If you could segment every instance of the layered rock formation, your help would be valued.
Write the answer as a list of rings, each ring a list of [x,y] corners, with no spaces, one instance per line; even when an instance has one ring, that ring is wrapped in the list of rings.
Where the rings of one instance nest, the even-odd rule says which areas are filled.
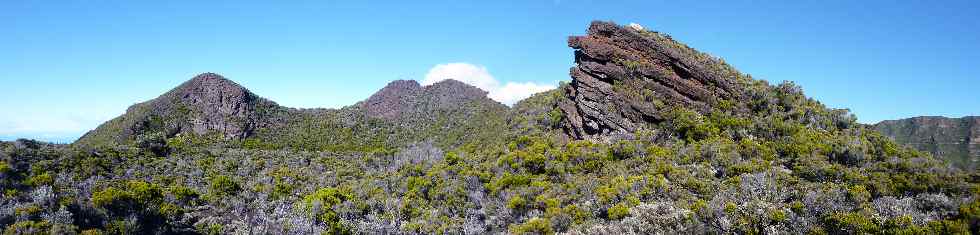
[[[875,129],[901,143],[946,159],[957,166],[966,169],[976,169],[980,162],[980,117],[974,116],[959,118],[951,118],[931,116],[924,116],[898,120],[887,120],[874,125]]]
[[[594,139],[613,133],[630,133],[646,123],[655,123],[663,120],[667,107],[683,107],[702,112],[709,110],[712,105],[724,100],[736,99],[741,95],[736,80],[738,73],[718,59],[696,51],[664,35],[637,27],[624,28],[610,22],[593,22],[585,36],[574,36],[569,38],[568,45],[575,49],[575,61],[577,65],[571,69],[572,82],[565,88],[566,98],[558,103],[566,118],[561,125],[571,137],[581,139]]]

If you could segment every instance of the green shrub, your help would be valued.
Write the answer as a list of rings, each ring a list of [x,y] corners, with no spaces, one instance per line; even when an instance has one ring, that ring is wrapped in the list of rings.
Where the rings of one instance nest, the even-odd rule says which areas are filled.
[[[848,198],[857,203],[863,203],[868,201],[871,197],[871,195],[869,191],[862,185],[856,185],[847,188],[847,192]]]
[[[160,186],[155,184],[150,183],[143,181],[136,180],[127,182],[127,187],[129,192],[136,201],[137,203],[145,205],[158,204],[162,202],[163,198],[163,191]]]
[[[87,230],[83,230],[79,233],[82,235],[102,235],[103,233],[101,230],[97,229],[85,229]]]
[[[4,175],[6,177],[5,175],[10,173],[12,170],[11,166],[5,161],[0,161],[0,175]]]
[[[513,234],[554,234],[554,230],[550,221],[550,220],[542,218],[533,218],[522,224],[516,225],[512,225],[509,230]]]
[[[786,212],[780,209],[778,209],[770,211],[769,215],[769,219],[774,222],[781,222],[786,220],[787,218]]]
[[[125,189],[121,189],[111,186],[100,191],[96,191],[92,195],[91,201],[96,208],[101,208],[107,213],[112,216],[119,216],[139,211],[146,208],[154,208],[163,201],[163,195],[162,190],[158,185],[142,181],[135,180],[127,182]]]
[[[519,195],[515,195],[508,201],[507,206],[508,208],[516,210],[520,210],[524,208],[527,204],[527,200],[523,197]]]
[[[197,229],[199,233],[204,234],[211,235],[215,235],[224,234],[224,227],[222,224],[214,223],[209,223],[207,224],[201,224]]]
[[[333,209],[333,207],[353,198],[351,194],[346,192],[342,192],[335,188],[322,188],[311,194],[304,196],[302,205],[307,214],[312,217],[318,222],[326,224],[328,228],[327,233],[330,234],[348,234],[350,233],[349,229],[342,225],[339,217]]]
[[[824,224],[828,232],[835,233],[850,233],[867,234],[876,233],[881,230],[881,226],[870,216],[858,213],[848,212],[837,212],[829,215],[825,217]]]
[[[607,217],[612,220],[619,220],[629,215],[629,207],[624,203],[619,203],[607,209]]]
[[[515,187],[526,186],[530,184],[532,180],[531,176],[523,174],[515,174],[505,173],[499,177],[495,177],[493,181],[490,182],[488,187],[491,191],[495,193],[506,189],[511,187]]]
[[[458,153],[454,152],[449,152],[445,154],[445,160],[448,165],[455,165],[461,162],[462,160]]]
[[[10,225],[3,230],[4,235],[29,234],[50,234],[49,230],[51,229],[51,224],[45,221],[32,221],[28,220],[15,223]]]
[[[35,175],[30,177],[30,178],[24,183],[31,186],[36,187],[44,185],[49,185],[53,184],[54,180],[50,174],[49,172],[43,172],[45,173]]]
[[[172,186],[169,191],[174,196],[176,200],[185,202],[189,202],[195,200],[200,197],[199,193],[193,189],[183,186],[178,185],[176,186]]]
[[[277,199],[284,198],[290,196],[295,188],[295,185],[286,182],[279,178],[275,178],[272,191],[270,194],[270,198]]]
[[[241,190],[241,186],[238,182],[227,176],[221,175],[213,178],[209,185],[210,190],[209,193],[215,196],[224,196],[235,195]]]
[[[35,205],[29,205],[31,206],[18,207],[14,209],[14,214],[20,217],[24,217],[26,218],[33,217],[39,215],[42,210],[41,206]]]

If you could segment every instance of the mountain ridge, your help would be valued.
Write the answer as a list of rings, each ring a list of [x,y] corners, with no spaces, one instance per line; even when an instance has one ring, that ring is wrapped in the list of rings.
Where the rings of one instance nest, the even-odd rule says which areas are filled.
[[[903,119],[882,121],[873,125],[875,129],[890,137],[900,143],[905,144],[948,160],[958,167],[974,171],[980,164],[980,116],[966,116],[958,118],[953,118],[938,116],[919,116]]]
[[[491,110],[502,111],[510,108],[487,97],[487,92],[451,78],[423,87],[413,80],[397,80],[390,83],[367,99],[341,108],[333,109],[316,108],[312,109],[300,109],[283,106],[253,93],[239,84],[216,73],[206,72],[192,78],[156,98],[130,106],[126,113],[101,125],[75,141],[76,145],[103,146],[123,142],[141,141],[145,139],[167,139],[182,135],[208,136],[212,139],[239,142],[249,139],[262,139],[268,142],[280,142],[284,139],[314,138],[320,141],[349,142],[354,140],[340,140],[328,137],[337,133],[316,131],[323,128],[349,130],[367,128],[363,125],[382,125],[377,123],[389,123],[396,127],[374,134],[360,137],[374,139],[382,145],[407,145],[379,133],[409,133],[415,130],[396,130],[399,129],[430,129],[432,124],[440,120],[450,120],[443,128],[454,128],[464,125],[471,125],[468,119],[479,119]],[[295,146],[297,143],[278,143],[274,146]],[[439,138],[429,135],[421,138]]]

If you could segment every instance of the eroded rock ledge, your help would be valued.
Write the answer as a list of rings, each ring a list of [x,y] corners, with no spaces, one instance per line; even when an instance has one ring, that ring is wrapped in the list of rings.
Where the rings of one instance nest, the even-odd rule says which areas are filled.
[[[565,87],[565,98],[557,104],[565,115],[562,126],[570,137],[578,139],[596,139],[606,135],[619,133],[630,134],[646,123],[656,123],[662,121],[666,112],[672,107],[684,107],[700,112],[705,112],[720,101],[737,99],[741,93],[736,81],[737,72],[719,59],[697,51],[673,40],[668,36],[642,29],[623,27],[611,22],[593,22],[585,36],[571,36],[567,44],[575,50],[576,67],[571,68],[572,83]]]

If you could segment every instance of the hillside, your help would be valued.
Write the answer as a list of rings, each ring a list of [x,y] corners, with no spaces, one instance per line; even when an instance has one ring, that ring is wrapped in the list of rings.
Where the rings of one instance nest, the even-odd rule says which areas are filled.
[[[486,92],[458,81],[448,80],[423,87],[414,81],[394,81],[364,102],[340,109],[299,109],[284,107],[252,93],[232,81],[213,73],[203,73],[155,99],[132,106],[122,115],[89,132],[76,142],[76,146],[96,147],[123,144],[162,144],[166,141],[195,143],[199,145],[221,145],[257,149],[285,149],[340,152],[357,152],[390,151],[419,141],[433,141],[441,147],[455,146],[496,137],[469,130],[491,125],[503,129],[503,118],[495,113],[506,113],[506,106],[489,99]]]
[[[125,114],[112,120],[85,134],[76,143],[84,145],[104,145],[129,142],[141,138],[148,138],[152,135],[161,135],[165,137],[171,137],[181,134],[190,134],[203,135],[213,133],[219,135],[224,139],[240,139],[250,136],[261,124],[270,122],[268,113],[280,108],[277,104],[257,96],[234,82],[214,73],[205,73],[195,77],[155,99],[131,106]]]
[[[339,109],[297,109],[278,106],[215,74],[202,74],[156,99],[132,106],[127,113],[97,128],[69,147],[24,140],[0,143],[0,184],[5,190],[0,208],[0,223],[8,233],[158,234],[613,234],[775,234],[935,234],[980,232],[980,202],[977,176],[949,166],[930,155],[899,144],[861,123],[845,109],[832,109],[804,95],[802,88],[788,81],[774,86],[736,70],[719,58],[704,54],[659,32],[598,21],[591,24],[585,35],[569,37],[568,44],[575,52],[569,82],[508,107],[487,98],[487,92],[451,79],[424,87],[413,81],[394,81],[364,101]]]
[[[977,169],[980,158],[980,117],[947,118],[943,117],[928,117],[924,116],[898,120],[887,120],[875,124],[874,128],[883,134],[892,138],[899,143],[911,146],[921,151],[928,152],[949,161],[954,165],[961,168],[971,170]]]

